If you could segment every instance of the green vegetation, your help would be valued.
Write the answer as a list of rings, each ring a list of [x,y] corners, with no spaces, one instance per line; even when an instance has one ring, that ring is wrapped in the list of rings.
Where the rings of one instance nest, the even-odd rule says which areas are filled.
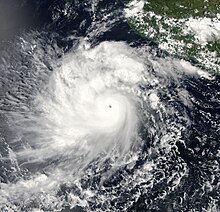
[[[164,15],[175,18],[187,18],[189,14],[194,17],[210,17],[215,18],[216,14],[220,12],[220,1],[218,0],[148,0],[144,7],[145,12],[146,11],[153,11],[158,15]]]
[[[218,0],[145,0],[143,11],[127,18],[130,26],[140,35],[157,43],[161,49],[176,57],[195,62],[198,66],[216,73],[220,73],[219,69],[220,59],[220,1]]]

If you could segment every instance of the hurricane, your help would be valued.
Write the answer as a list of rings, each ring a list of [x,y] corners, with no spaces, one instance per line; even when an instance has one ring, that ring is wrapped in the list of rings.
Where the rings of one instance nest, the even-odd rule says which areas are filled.
[[[1,119],[0,132],[0,211],[199,211],[203,210],[218,211],[219,195],[219,185],[218,181],[219,171],[219,150],[218,146],[219,126],[219,77],[186,60],[164,54],[155,43],[145,40],[134,32],[126,22],[126,14],[129,10],[127,3],[117,2],[113,3],[102,1],[62,1],[51,1],[49,8],[52,16],[40,27],[22,31],[1,48],[0,77],[0,115]],[[38,1],[40,10],[44,9]]]

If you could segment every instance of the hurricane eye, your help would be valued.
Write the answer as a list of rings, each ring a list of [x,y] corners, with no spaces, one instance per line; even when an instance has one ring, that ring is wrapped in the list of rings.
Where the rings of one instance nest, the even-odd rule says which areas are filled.
[[[109,108],[112,108],[111,104],[110,106],[109,104]]]

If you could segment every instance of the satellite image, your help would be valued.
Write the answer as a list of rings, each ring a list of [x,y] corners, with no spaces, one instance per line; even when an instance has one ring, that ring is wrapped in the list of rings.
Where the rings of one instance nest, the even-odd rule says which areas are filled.
[[[220,0],[76,0],[0,0],[0,211],[5,212],[148,212],[220,212],[220,26]]]

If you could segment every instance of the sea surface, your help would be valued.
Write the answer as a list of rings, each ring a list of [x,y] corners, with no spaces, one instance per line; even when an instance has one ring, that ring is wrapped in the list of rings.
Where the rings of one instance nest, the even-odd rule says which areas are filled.
[[[17,212],[66,211],[121,211],[153,212],[204,211],[216,212],[220,210],[220,172],[219,168],[220,154],[220,77],[186,60],[167,55],[158,44],[137,34],[128,23],[126,15],[129,9],[128,1],[89,0],[63,0],[33,1],[27,0],[15,1],[9,0],[0,2],[0,158],[0,211]]]

